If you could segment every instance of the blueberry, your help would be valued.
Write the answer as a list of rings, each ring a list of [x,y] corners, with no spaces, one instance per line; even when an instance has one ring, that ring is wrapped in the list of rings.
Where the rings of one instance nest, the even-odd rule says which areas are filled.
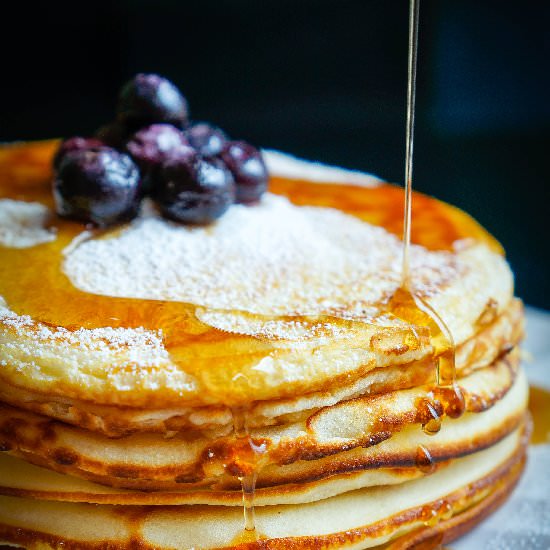
[[[77,150],[67,154],[62,161],[53,183],[53,190],[57,213],[61,216],[102,227],[108,226],[121,221],[127,221],[136,215],[138,208],[139,182],[139,170],[129,156],[107,147]]]
[[[218,128],[204,122],[196,123],[185,130],[185,135],[190,144],[204,157],[212,157],[220,154],[228,138],[224,132]]]
[[[64,140],[60,145],[53,159],[53,167],[57,170],[66,154],[74,151],[92,148],[95,147],[100,147],[105,144],[100,140],[96,138],[89,138],[77,136]]]
[[[95,133],[95,137],[108,146],[116,149],[123,150],[126,142],[131,134],[133,133],[125,124],[119,121],[114,121],[100,127]]]
[[[188,224],[204,225],[209,223],[221,216],[235,200],[235,187],[233,178],[231,174],[219,159],[205,159],[192,149],[190,154],[172,158],[165,163],[160,172],[160,181],[154,191],[154,197],[164,215],[174,220]]]
[[[176,86],[166,79],[155,74],[146,74],[140,73],[126,83],[120,91],[117,110],[118,119],[123,122],[129,127],[135,129],[154,123],[169,123],[179,128],[183,128],[188,123],[188,106],[186,100]]]
[[[164,162],[183,148],[190,148],[187,140],[181,131],[169,124],[154,124],[145,127],[138,131],[130,138],[126,144],[126,150],[138,165],[141,171],[143,192],[145,193],[149,191],[155,183],[158,178],[158,173],[161,166]]]
[[[243,141],[231,141],[226,144],[221,154],[221,157],[228,168],[231,172],[236,182],[236,196],[237,202],[248,204],[254,203],[258,201],[267,188],[268,180],[268,172],[260,151],[251,145]]]

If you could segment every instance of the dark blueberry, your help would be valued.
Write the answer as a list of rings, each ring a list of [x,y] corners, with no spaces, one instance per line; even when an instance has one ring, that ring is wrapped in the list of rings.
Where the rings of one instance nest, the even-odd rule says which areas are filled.
[[[185,130],[185,135],[192,147],[194,147],[203,157],[212,157],[220,154],[228,138],[222,130],[207,123],[202,122],[200,123],[196,123]]]
[[[173,156],[178,154],[182,148],[190,149],[188,142],[181,131],[169,124],[155,124],[145,127],[138,131],[129,139],[126,145],[126,150],[138,165],[141,171],[142,177],[142,191],[146,194],[152,187],[158,178],[158,173],[161,166],[165,161]],[[181,154],[186,154],[185,151]]]
[[[139,170],[130,157],[111,148],[103,147],[94,149],[78,150],[67,154],[62,161],[53,183],[54,196],[57,213],[61,216],[102,227],[123,221],[127,221],[136,215],[138,207],[139,183]]]
[[[236,194],[237,202],[248,204],[254,203],[258,201],[267,188],[268,182],[268,172],[260,151],[251,145],[243,141],[233,141],[227,143],[222,152],[221,157],[231,172],[235,180],[237,189]]]
[[[60,145],[53,159],[53,167],[57,170],[61,162],[66,154],[74,151],[92,148],[95,147],[100,147],[105,144],[100,140],[96,138],[88,138],[77,136],[64,140]]]
[[[166,79],[155,74],[138,74],[123,86],[119,95],[117,110],[118,119],[134,129],[155,123],[169,123],[179,128],[183,128],[188,123],[188,106],[186,100],[176,86]]]
[[[125,124],[118,121],[115,121],[100,127],[95,133],[95,137],[102,141],[106,145],[116,149],[123,150],[126,142],[132,133]]]
[[[222,215],[235,200],[235,187],[233,178],[231,174],[219,159],[204,159],[192,149],[193,154],[183,157],[175,157],[166,162],[160,172],[161,176],[159,184],[155,187],[154,196],[161,210],[165,216],[174,220],[188,224],[196,224],[201,225],[208,224]]]

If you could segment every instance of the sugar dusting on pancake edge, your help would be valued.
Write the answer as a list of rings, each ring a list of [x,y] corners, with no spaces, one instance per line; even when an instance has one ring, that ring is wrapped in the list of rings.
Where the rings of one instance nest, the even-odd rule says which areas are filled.
[[[19,336],[25,338],[31,335],[33,344],[37,342],[43,345],[51,344],[55,346],[61,344],[76,348],[82,352],[92,352],[95,356],[102,355],[106,358],[114,353],[125,352],[127,362],[134,364],[145,364],[152,366],[164,364],[168,359],[168,354],[164,347],[162,340],[162,333],[139,328],[118,328],[106,327],[94,329],[82,328],[72,331],[62,327],[53,327],[37,322],[25,315],[18,315],[7,307],[4,300],[0,297],[0,324],[7,329],[13,331]],[[29,350],[29,354],[40,355],[34,345]],[[5,348],[9,347],[9,343],[3,343]],[[0,365],[6,363],[0,359]],[[21,349],[21,341],[17,345]]]

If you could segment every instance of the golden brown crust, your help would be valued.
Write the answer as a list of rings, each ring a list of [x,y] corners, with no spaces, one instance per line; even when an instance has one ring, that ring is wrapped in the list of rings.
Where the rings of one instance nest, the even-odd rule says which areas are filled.
[[[260,504],[271,504],[279,502],[305,502],[330,496],[339,492],[365,486],[402,482],[418,476],[420,472],[415,468],[417,447],[421,440],[432,456],[436,469],[438,464],[446,465],[449,460],[483,450],[496,444],[517,428],[523,417],[523,412],[519,412],[489,430],[472,429],[476,435],[460,441],[452,441],[452,435],[445,443],[427,442],[420,438],[417,429],[410,436],[410,440],[398,438],[392,447],[375,447],[370,450],[357,449],[317,461],[296,463],[288,466],[272,466],[260,472],[257,484],[257,499]],[[238,481],[235,477],[225,474],[215,481],[209,480],[210,485],[174,483],[150,480],[146,485],[144,480],[116,479],[99,476],[95,478],[85,472],[78,472],[79,477],[114,486],[155,491],[151,493],[118,494],[102,495],[100,491],[89,489],[83,494],[74,491],[65,498],[72,501],[149,504],[214,503],[229,505],[239,505],[242,500]],[[7,483],[0,490],[0,494],[6,494],[65,500],[62,494],[40,492],[35,490],[19,491]],[[32,463],[36,457],[23,457]],[[62,472],[66,469],[60,466],[54,470]],[[163,490],[176,492],[163,495]]]
[[[377,537],[394,539],[379,548],[395,550],[411,549],[420,544],[425,544],[416,548],[434,548],[429,545],[437,540],[447,542],[469,530],[481,519],[498,507],[514,487],[524,467],[528,434],[524,433],[520,443],[511,455],[486,475],[432,502],[410,508],[383,520],[363,527],[321,536],[282,538],[243,543],[236,541],[229,546],[223,546],[224,550],[292,550],[305,549],[309,550],[345,548],[360,548],[361,541]],[[151,509],[138,507],[121,512],[129,537],[123,541],[102,540],[93,542],[82,542],[23,528],[0,524],[0,540],[25,546],[31,549],[63,547],[72,550],[120,549],[139,548],[145,550],[159,549],[139,536],[141,522]]]
[[[495,483],[493,491],[486,497],[477,503],[471,506],[459,515],[443,521],[434,527],[423,527],[385,546],[383,550],[429,550],[438,548],[442,544],[448,544],[471,530],[505,503],[517,484],[524,469],[527,458],[524,454],[522,459],[510,467],[509,472]]]
[[[243,442],[231,436],[197,439],[195,433],[187,440],[184,434],[167,440],[158,434],[135,434],[126,438],[112,440],[101,435],[83,431],[37,415],[0,405],[0,442],[7,451],[37,465],[113,486],[144,489],[199,488],[213,484],[224,491],[230,478],[224,474],[238,475],[239,446]],[[418,396],[423,397],[424,393],[420,388],[338,404],[325,410],[326,420],[319,425],[319,412],[314,413],[315,421],[250,432],[256,445],[265,445],[266,451],[262,456],[263,469],[259,479],[259,487],[289,482],[288,470],[295,471],[290,476],[291,482],[303,482],[305,477],[311,479],[311,470],[318,471],[323,459],[330,464],[346,464],[346,452],[359,449],[359,461],[363,461],[363,468],[409,466],[414,464],[414,450],[396,449],[392,435],[423,421],[422,412],[417,412]],[[504,400],[516,376],[516,358],[509,354],[497,364],[474,373],[460,382],[473,422],[479,420],[483,424],[452,442],[445,440],[445,429],[440,438],[430,441],[429,446],[435,456],[443,460],[454,454],[466,454],[487,446],[487,441],[493,441],[515,425],[524,408],[526,394],[523,373],[510,394],[511,404]],[[388,412],[384,413],[386,425],[377,427],[378,405],[388,410],[402,411],[391,419]],[[294,470],[291,465],[300,461],[308,464],[299,475],[300,465]],[[361,422],[355,427],[349,418],[361,418]],[[323,477],[334,468],[325,464]],[[494,408],[493,412],[482,415],[474,413]],[[349,472],[349,467],[341,467],[336,473]],[[342,424],[348,431],[345,435],[340,431]],[[438,441],[446,441],[440,450]],[[422,433],[417,426],[414,433]],[[467,421],[468,416],[456,422]],[[386,446],[379,444],[388,439]],[[156,457],[152,463],[148,457]]]

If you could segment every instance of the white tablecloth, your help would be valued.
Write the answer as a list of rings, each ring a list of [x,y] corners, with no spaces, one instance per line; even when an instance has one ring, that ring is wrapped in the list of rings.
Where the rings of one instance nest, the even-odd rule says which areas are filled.
[[[550,550],[550,444],[530,447],[527,468],[517,488],[505,505],[481,524],[469,534],[450,544],[451,550]],[[550,389],[550,313],[527,307],[527,337],[523,347],[533,358],[524,363],[531,384]]]

